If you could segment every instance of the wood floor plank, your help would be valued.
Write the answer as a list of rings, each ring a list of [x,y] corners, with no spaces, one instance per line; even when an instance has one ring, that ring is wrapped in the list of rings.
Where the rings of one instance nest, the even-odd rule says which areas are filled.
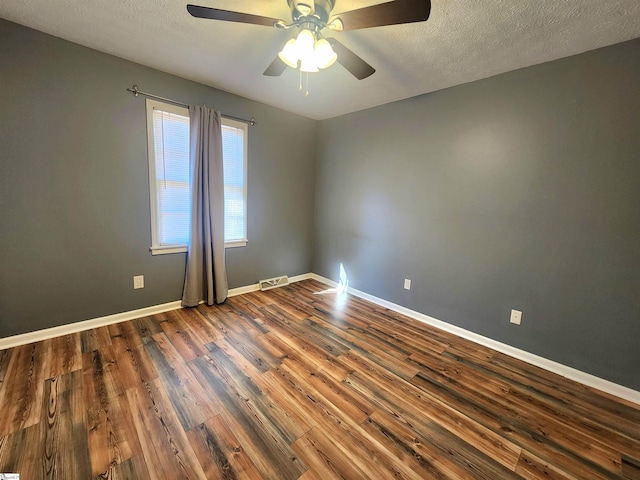
[[[97,332],[97,328],[80,332],[81,348],[81,353],[86,353],[100,349],[99,348],[99,341]]]
[[[133,341],[129,336],[119,334],[111,338],[112,342],[112,348],[118,362],[119,382],[123,391],[136,387],[141,384],[152,381],[158,377],[158,373],[149,354],[144,346]]]
[[[126,391],[127,401],[133,413],[134,422],[147,468],[151,477],[155,479],[205,479],[206,477],[198,460],[176,415],[172,409],[171,404],[163,390],[161,380],[157,379],[138,388],[133,388]]]
[[[385,346],[376,341],[373,341],[369,338],[365,339],[359,338],[355,335],[338,327],[334,327],[325,321],[318,319],[319,322],[325,325],[330,329],[335,329],[340,331],[340,335],[349,343],[351,350],[361,355],[382,366],[389,371],[405,379],[411,379],[420,369],[406,361],[409,357],[408,352],[404,352],[400,355],[392,355],[387,352]]]
[[[307,437],[311,438],[318,435],[322,432],[325,437],[341,451],[349,452],[349,456],[360,471],[364,472],[366,478],[418,478],[415,473],[386,450],[382,448],[380,443],[359,426],[356,419],[350,417],[349,414],[333,403],[305,381],[304,374],[299,374],[296,369],[291,369],[284,365],[277,370],[281,378],[290,384],[294,385],[300,408],[305,410],[306,414],[315,421],[316,428],[312,429],[315,433],[306,432]],[[321,441],[320,436],[316,440]]]
[[[522,452],[517,466],[515,472],[523,478],[535,480],[541,478],[557,480],[575,480],[580,477],[573,476],[538,457],[524,449]]]
[[[40,410],[44,393],[44,382],[45,378],[44,365],[44,349],[43,342],[14,347],[11,352],[11,357],[8,364],[0,392],[0,406],[2,406],[2,422],[0,422],[0,435],[12,433],[22,428],[26,428],[39,422],[41,417]]]
[[[109,355],[104,356],[105,349],[84,353],[83,386],[87,417],[87,433],[92,477],[109,475],[110,471],[117,465],[140,453],[140,446],[130,411],[125,402],[124,391],[118,388],[119,371],[109,371]]]
[[[338,380],[344,379],[352,370],[344,365],[334,354],[326,352],[326,350],[309,342],[303,337],[295,333],[285,331],[275,327],[272,331],[264,335],[266,339],[287,353],[283,358],[305,357],[311,361],[315,362],[320,369]]]
[[[334,442],[322,435],[321,431],[313,430],[296,441],[292,446],[298,454],[322,479],[331,480],[344,480],[366,478],[366,475],[359,469],[346,457],[345,452],[336,446]]]
[[[504,407],[497,401],[479,396],[471,396],[459,393],[452,389],[447,389],[427,376],[420,374],[412,381],[424,390],[428,390],[430,396],[443,404],[452,405],[462,414],[496,433],[500,432],[504,439],[532,452],[551,464],[557,465],[562,471],[571,472],[576,472],[586,478],[596,478],[600,479],[609,478],[609,474],[601,468],[582,459],[583,452],[564,449],[556,443],[548,439],[544,432],[537,431],[527,424],[517,412],[504,411]]]
[[[485,397],[500,404],[501,411],[526,422],[532,432],[538,432],[559,445],[568,448],[580,446],[584,457],[615,473],[620,473],[620,452],[634,451],[633,443],[624,437],[614,435],[604,431],[591,430],[585,426],[586,419],[578,419],[571,421],[571,411],[543,404],[510,388],[508,383],[496,378],[482,377],[482,382],[478,382],[473,370],[461,363],[451,364],[427,356],[414,354],[411,359],[426,369],[421,375],[428,371],[430,382],[438,379],[444,388],[456,389],[461,395],[473,396],[477,401]],[[417,383],[424,378],[419,376]]]
[[[149,338],[155,334],[163,332],[160,322],[165,321],[165,314],[158,314],[147,317],[143,317],[133,320],[131,324],[135,330],[137,335],[141,340],[144,345],[149,341],[153,341]]]
[[[394,343],[384,335],[379,335],[367,326],[361,326],[355,321],[350,321],[343,319],[338,320],[335,315],[330,314],[325,311],[315,313],[317,314],[310,318],[317,325],[324,326],[328,331],[332,331],[340,337],[343,343],[350,349],[356,349],[364,352],[375,351],[384,351],[386,355],[403,360],[407,358],[411,352],[398,343]]]
[[[208,479],[235,480],[245,479],[250,480],[257,480],[262,478],[251,459],[244,450],[223,419],[219,415],[210,419],[205,423],[194,428],[187,433],[190,442],[206,474]]]
[[[165,334],[170,340],[172,345],[180,354],[183,360],[188,362],[199,356],[205,355],[207,351],[192,332],[178,313],[180,310],[177,311],[167,312],[167,320],[160,324]]]
[[[276,329],[282,332],[287,332],[290,336],[294,336],[301,339],[303,338],[309,343],[324,350],[330,355],[335,357],[339,355],[350,348],[344,341],[336,341],[335,339],[325,335],[320,335],[306,328],[300,320],[288,318],[286,312],[275,305],[272,305],[262,308],[263,316],[265,323],[269,326],[271,330]]]
[[[426,478],[441,479],[455,479],[464,478],[470,475],[469,469],[464,467],[455,456],[456,452],[448,449],[447,445],[432,442],[417,432],[408,424],[400,422],[391,414],[382,410],[377,410],[365,421],[365,427],[374,432],[379,432],[389,439],[397,448],[402,449],[411,454],[424,473]]]
[[[218,413],[209,402],[206,394],[200,387],[183,358],[164,333],[152,335],[153,341],[148,342],[145,347],[165,388],[169,393],[169,399],[182,427],[187,430],[204,422]]]
[[[252,341],[247,342],[248,338],[256,338],[254,337],[247,337],[244,335],[233,334],[225,337],[224,341],[230,345],[257,369],[264,372],[278,365],[280,361],[279,357],[272,354],[269,349],[263,348],[259,343]]]
[[[500,436],[481,424],[460,413],[454,408],[427,395],[420,389],[398,377],[394,378],[377,371],[372,364],[366,372],[356,372],[347,378],[346,382],[358,391],[367,392],[368,396],[377,400],[382,408],[392,413],[402,410],[411,422],[420,422],[420,416],[414,415],[414,410],[426,413],[429,418],[460,437],[464,441],[487,453],[494,459],[509,469],[515,468],[520,451],[518,446]],[[352,355],[365,365],[369,360]]]
[[[592,425],[595,431],[606,430],[615,431],[612,435],[604,435],[613,438],[617,438],[633,450],[637,444],[640,433],[639,423],[634,420],[635,416],[628,413],[628,405],[621,405],[619,413],[612,409],[606,411],[601,409],[597,406],[589,407],[585,400],[574,394],[567,394],[561,384],[570,389],[572,381],[547,372],[544,376],[534,376],[529,382],[525,373],[509,368],[503,368],[492,360],[488,362],[481,362],[457,356],[452,356],[458,364],[466,365],[482,378],[496,378],[511,384],[508,394],[521,398],[538,405],[547,405],[547,414],[551,414],[553,418],[567,418],[571,415],[580,420],[575,424],[577,429],[582,425]],[[443,357],[449,357],[450,353],[446,351]]]
[[[568,405],[554,401],[545,401],[540,397],[518,387],[511,387],[507,395],[519,404],[526,404],[532,409],[535,415],[549,416],[573,429],[578,431],[618,450],[623,454],[634,455],[634,452],[640,452],[640,441],[617,430],[592,414],[580,415]]]
[[[197,339],[199,346],[203,346],[215,340],[223,337],[219,330],[215,328],[213,324],[196,308],[191,308],[187,309],[178,309],[173,312],[180,320],[181,328],[188,328],[192,335]]]
[[[293,297],[282,290],[274,289],[270,294],[276,301],[276,303],[282,310],[286,312],[289,317],[300,320],[305,319],[314,314],[315,310],[314,305],[307,301]]]
[[[384,320],[376,318],[376,314],[370,309],[366,312],[350,306],[336,313],[332,311],[317,307],[316,317],[320,318],[331,325],[337,325],[344,333],[348,333],[350,338],[365,340],[368,344],[376,347],[394,356],[404,359],[416,350],[415,346],[408,345],[401,341],[397,330],[392,334],[388,333],[385,328],[386,324]],[[436,350],[441,351],[445,349],[447,345],[438,345]]]
[[[242,312],[254,319],[254,321],[260,321],[262,317],[262,314],[259,309],[261,305],[257,305],[253,302],[251,297],[248,295],[241,295],[226,299],[228,300],[226,301],[234,310]]]
[[[206,381],[213,386],[222,407],[220,413],[250,456],[257,468],[265,478],[296,479],[307,469],[291,449],[290,444],[281,436],[277,425],[273,425],[263,416],[254,416],[256,412],[247,406],[246,403],[233,387],[225,381],[218,364],[214,361],[205,357],[200,357],[192,362],[193,366]]]
[[[450,345],[445,339],[431,335],[426,335],[425,332],[396,322],[390,322],[388,317],[379,314],[373,315],[362,312],[357,310],[357,319],[363,327],[371,330],[378,335],[402,346],[406,350],[412,353],[418,353],[428,352],[436,354],[440,354],[446,350]]]
[[[624,478],[628,480],[640,480],[640,459],[636,458],[632,458],[626,455],[622,455],[622,473]],[[640,457],[640,455],[637,456]]]
[[[105,326],[94,329],[96,336],[98,342],[99,348],[106,347],[110,346],[112,344],[111,339],[111,335],[108,326]]]
[[[40,425],[36,424],[29,427],[24,428],[10,434],[0,436],[0,472],[11,473],[19,473],[26,478],[41,478],[40,461],[39,449],[40,439]]]
[[[528,365],[525,370],[519,370],[513,365],[520,365],[514,358],[506,366],[504,361],[499,360],[500,356],[497,351],[489,362],[474,362],[467,358],[455,357],[457,361],[469,362],[484,375],[493,376],[499,376],[513,383],[517,387],[546,401],[559,403],[566,407],[587,418],[594,415],[615,429],[636,440],[640,439],[640,429],[635,427],[640,424],[638,412],[624,404],[609,408],[600,406],[600,401],[609,402],[605,397],[593,394],[591,389],[583,386],[578,388],[574,387],[575,382],[547,372],[542,373],[541,369]],[[527,365],[524,361],[520,363]]]
[[[75,371],[58,377],[54,377],[45,381],[45,397],[43,401],[46,406],[42,411],[43,417],[40,423],[40,461],[42,478],[62,479],[77,478],[91,478],[89,452],[86,437],[87,425],[83,399],[82,378],[82,371]]]
[[[233,333],[240,334],[245,334],[251,336],[259,335],[268,331],[263,324],[244,312],[236,310],[232,305],[225,302],[217,306],[216,317],[224,322],[225,329]]]
[[[8,370],[13,351],[12,349],[6,349],[4,350],[0,350],[0,396],[1,396],[6,377],[7,370]]]
[[[304,412],[299,409],[296,401],[292,402],[290,397],[281,389],[277,382],[273,382],[273,378],[269,374],[272,372],[267,372],[255,381],[257,384],[266,395],[270,403],[275,404],[289,419],[296,427],[288,427],[294,436],[300,436],[309,431],[314,425],[311,419],[305,416]]]
[[[320,476],[312,470],[307,470],[300,478],[299,476],[299,480],[330,480],[330,478],[326,477],[322,477]],[[335,477],[330,477],[333,478]]]
[[[244,400],[245,407],[252,412],[253,417],[260,419],[262,424],[268,427],[290,444],[307,430],[304,423],[296,423],[297,416],[289,415],[287,409],[275,403],[263,392],[259,386],[260,371],[256,369],[243,369],[233,361],[233,349],[227,346],[225,350],[221,348],[211,350],[211,357],[206,357],[210,365],[231,389]],[[221,340],[216,343],[223,343]]]
[[[299,367],[297,371],[306,375],[308,384],[312,387],[332,404],[336,406],[350,418],[357,423],[362,423],[375,409],[373,403],[359,396],[343,382],[338,382],[334,379],[320,371],[310,371],[303,367]],[[293,363],[287,361],[287,365]]]
[[[49,378],[62,375],[73,371],[82,369],[82,352],[79,332],[74,334],[66,335],[45,340],[42,345],[43,351],[44,377]]]
[[[95,476],[93,480],[152,480],[142,454],[140,454],[121,463],[113,465],[107,471]]]
[[[637,408],[629,407],[622,402],[616,401],[587,386],[551,373],[540,368],[513,357],[508,356],[500,352],[494,352],[491,363],[504,369],[525,374],[529,382],[550,386],[564,398],[567,398],[578,403],[589,406],[592,410],[616,416],[621,414],[631,422],[635,424],[640,424],[640,412]],[[640,436],[640,431],[635,430],[636,435]]]
[[[0,351],[0,472],[15,472],[28,479],[236,479],[321,480],[344,479],[555,479],[564,480],[601,479],[638,480],[640,474],[640,405],[595,390],[361,299],[340,292],[312,279],[276,289],[231,297],[223,304],[170,311]]]

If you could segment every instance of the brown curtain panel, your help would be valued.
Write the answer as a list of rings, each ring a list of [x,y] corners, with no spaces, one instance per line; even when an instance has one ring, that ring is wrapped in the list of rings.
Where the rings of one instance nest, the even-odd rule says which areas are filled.
[[[203,301],[210,305],[223,302],[227,299],[228,288],[225,261],[224,230],[224,188],[221,113],[203,106],[191,106],[189,110],[190,116],[190,164],[192,193],[191,194],[191,231],[187,254],[187,260],[182,305],[188,307],[193,307]]]

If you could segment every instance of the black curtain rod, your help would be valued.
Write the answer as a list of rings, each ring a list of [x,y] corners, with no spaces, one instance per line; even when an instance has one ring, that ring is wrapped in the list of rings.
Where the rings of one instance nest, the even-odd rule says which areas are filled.
[[[170,103],[188,108],[190,105],[163,97],[140,91],[137,85],[133,84],[132,88],[127,88],[127,91],[132,92],[134,96],[144,95],[143,96],[163,101]],[[252,126],[256,126],[257,122],[253,116],[250,120],[246,119],[228,115],[222,114],[223,117],[246,123]]]

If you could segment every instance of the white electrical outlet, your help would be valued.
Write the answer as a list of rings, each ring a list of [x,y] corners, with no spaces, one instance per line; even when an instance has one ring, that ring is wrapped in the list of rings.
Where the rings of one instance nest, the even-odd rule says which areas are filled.
[[[404,282],[404,289],[409,290],[411,289],[411,280],[409,279],[405,279]]]
[[[514,324],[519,325],[521,324],[522,312],[517,310],[511,310],[510,322]]]
[[[144,287],[144,277],[143,275],[133,276],[133,283],[134,289],[143,289]]]

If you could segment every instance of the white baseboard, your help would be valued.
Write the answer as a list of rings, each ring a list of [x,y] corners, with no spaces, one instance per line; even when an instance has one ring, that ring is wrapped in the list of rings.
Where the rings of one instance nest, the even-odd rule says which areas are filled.
[[[166,303],[134,310],[73,323],[16,335],[4,338],[0,338],[0,350],[14,347],[83,331],[104,326],[160,313],[181,308],[181,300]]]
[[[567,366],[483,336],[402,306],[349,287],[348,293],[440,329],[552,372],[591,387],[640,405],[640,392]],[[0,350],[6,349],[55,337],[65,335],[181,308],[181,300],[120,313],[12,336],[0,339]],[[288,278],[293,283],[308,279],[313,279],[332,287],[336,287],[338,283],[312,272]],[[239,295],[259,290],[259,283],[228,290],[228,297]]]
[[[607,393],[640,405],[640,392],[545,358],[483,336],[402,306],[371,295],[348,286],[348,293],[383,307],[432,326],[526,362],[543,369]],[[312,273],[311,278],[332,287],[337,287],[337,282]]]
[[[0,338],[0,350],[6,349],[35,342],[41,341],[60,336],[66,335],[113,324],[181,308],[181,300],[170,302],[134,310],[72,323],[3,338]],[[259,283],[251,285],[228,290],[228,297],[239,295],[259,290]],[[292,283],[312,278],[310,273],[289,277],[289,282]]]

